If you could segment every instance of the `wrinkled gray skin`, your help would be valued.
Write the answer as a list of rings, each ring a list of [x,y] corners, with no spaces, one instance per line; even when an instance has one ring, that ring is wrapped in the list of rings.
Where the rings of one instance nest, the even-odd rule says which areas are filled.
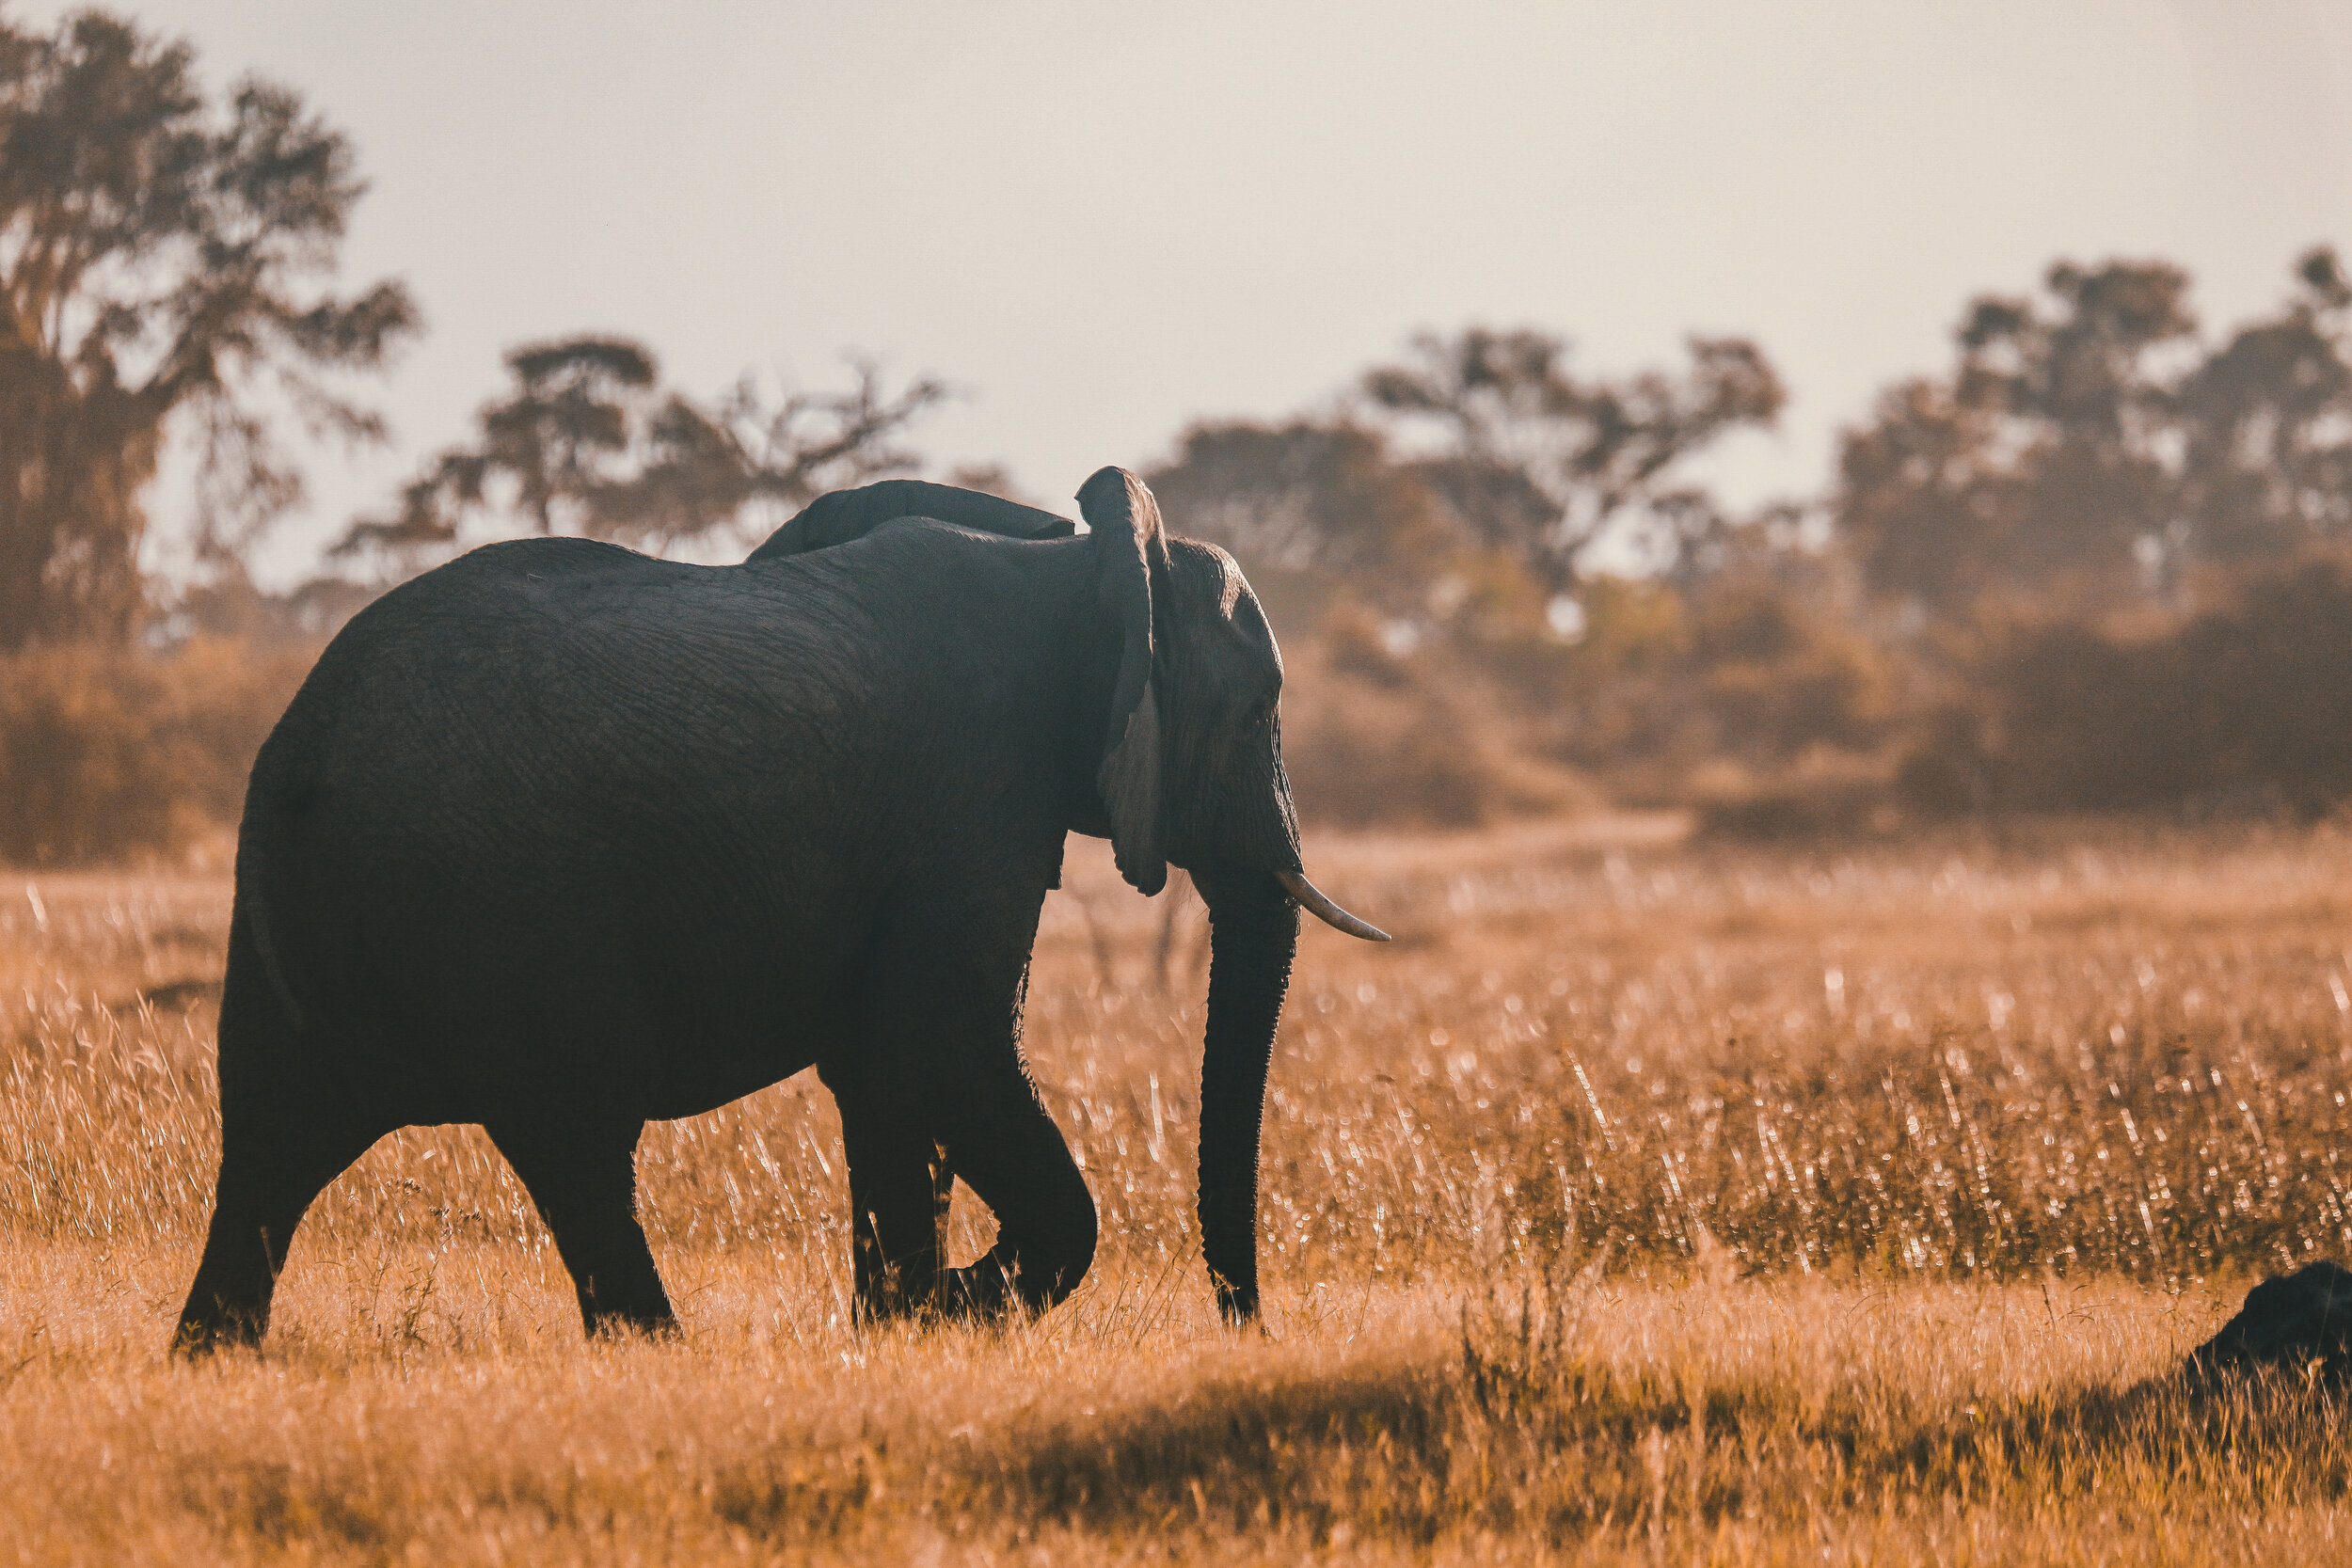
[[[1258,604],[1229,556],[1165,534],[1141,482],[1105,468],[1079,493],[1091,530],[974,493],[897,481],[819,499],[739,567],[682,566],[589,541],[543,538],[481,548],[384,596],[332,642],[259,755],[246,803],[220,1037],[223,1148],[215,1218],[174,1343],[188,1351],[261,1338],[284,1246],[315,1194],[382,1134],[404,1125],[479,1121],[511,1163],[552,1230],[590,1328],[672,1326],[674,1315],[635,1214],[634,1148],[646,1120],[693,1116],[814,1066],[838,1101],[850,1169],[856,1298],[862,1317],[1047,1308],[1078,1285],[1097,1243],[1093,1202],[1017,1051],[1027,965],[1041,907],[1072,831],[1112,838],[1122,875],[1148,894],[1186,866],[1211,910],[1214,952],[1202,1076],[1200,1211],[1205,1257],[1228,1316],[1256,1311],[1256,1161],[1269,1052],[1296,941],[1299,841],[1279,748],[1279,655]],[[968,1268],[942,1268],[940,1227],[950,1178],[961,1178],[998,1218],[994,1247]]]

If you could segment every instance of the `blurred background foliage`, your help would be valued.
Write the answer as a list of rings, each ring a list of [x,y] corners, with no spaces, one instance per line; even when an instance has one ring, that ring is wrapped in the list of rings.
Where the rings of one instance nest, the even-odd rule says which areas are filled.
[[[2352,795],[2352,285],[2332,248],[2295,258],[2270,314],[2215,332],[2198,320],[2189,276],[2160,259],[2054,262],[2034,291],[1962,302],[1949,363],[1890,386],[1844,437],[1821,492],[1747,511],[1728,506],[1700,477],[1710,446],[1775,420],[1788,393],[1762,348],[1738,337],[1692,336],[1680,361],[1611,376],[1581,368],[1565,334],[1537,325],[1423,333],[1295,418],[1197,421],[1146,472],[1173,528],[1231,548],[1263,594],[1291,660],[1285,738],[1306,812],[1327,824],[1458,826],[1616,804],[1692,808],[1715,832],[1751,836],[1882,833],[1948,817],[2044,810],[2324,815]],[[96,12],[42,32],[0,20],[0,858],[35,864],[220,852],[251,754],[326,637],[378,592],[478,542],[522,532],[580,533],[698,561],[726,562],[824,490],[927,468],[914,435],[950,387],[855,361],[846,388],[672,388],[648,345],[604,331],[516,347],[467,440],[432,457],[382,511],[350,521],[310,582],[264,592],[246,567],[266,527],[304,494],[283,437],[383,438],[360,388],[423,324],[397,280],[333,293],[340,239],[364,187],[346,140],[283,87],[248,79],[208,96],[187,49]],[[185,568],[159,574],[146,508],[171,443],[195,453]],[[1000,468],[938,477],[1014,494]]]

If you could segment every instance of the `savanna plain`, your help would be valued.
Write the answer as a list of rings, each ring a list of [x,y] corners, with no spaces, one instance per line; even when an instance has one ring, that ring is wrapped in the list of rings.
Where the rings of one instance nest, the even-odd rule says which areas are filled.
[[[330,1190],[294,1244],[267,1348],[186,1366],[164,1353],[207,1215],[217,1128],[211,1047],[230,890],[221,878],[155,874],[0,878],[0,1555],[24,1561],[1080,1561],[2268,1562],[2339,1560],[2352,1545],[2345,1396],[2289,1380],[2195,1400],[2168,1375],[2262,1275],[2352,1252],[2352,832],[2042,826],[1819,850],[1692,844],[1667,819],[1601,818],[1457,836],[1311,839],[1317,879],[1398,936],[1376,948],[1309,926],[1277,1051],[1263,1158],[1264,1329],[1220,1326],[1189,1227],[1205,932],[1199,902],[1127,895],[1096,845],[1073,840],[1067,885],[1049,898],[1029,997],[1028,1055],[1104,1212],[1097,1270],[1061,1309],[1007,1328],[856,1331],[848,1313],[846,1190],[831,1101],[806,1078],[649,1134],[641,1153],[649,1231],[687,1327],[677,1341],[584,1343],[568,1285],[526,1197],[475,1130],[413,1130],[389,1139]],[[960,1193],[950,1232],[959,1259],[986,1244],[988,1217]]]

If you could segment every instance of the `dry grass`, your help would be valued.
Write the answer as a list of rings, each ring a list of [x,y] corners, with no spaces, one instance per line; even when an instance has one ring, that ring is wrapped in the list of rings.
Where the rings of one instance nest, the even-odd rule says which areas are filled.
[[[2352,1069],[2352,843],[2332,832],[2185,836],[2104,831],[2002,845],[1958,839],[1837,856],[1681,848],[1653,822],[1316,845],[1317,879],[1401,937],[1385,950],[1311,933],[1278,1056],[1266,1151],[1268,1333],[1236,1338],[1216,1326],[1187,1224],[1200,923],[1122,895],[1089,845],[1049,910],[1032,996],[1031,1055],[1105,1213],[1099,1272],[1063,1310],[1000,1333],[856,1336],[847,1328],[843,1180],[830,1103],[797,1082],[647,1139],[650,1228],[690,1331],[685,1343],[586,1346],[546,1236],[478,1133],[404,1132],[336,1185],[297,1241],[269,1351],[183,1369],[160,1353],[203,1224],[214,1138],[209,1048],[226,890],[215,881],[91,877],[0,884],[0,1555],[30,1560],[1343,1560],[2272,1561],[2339,1554],[2351,1529],[2341,1398],[2301,1388],[2194,1407],[2156,1378],[2224,1314],[2249,1275],[2351,1247],[2341,1157]],[[986,1218],[959,1204],[959,1253],[983,1243]]]

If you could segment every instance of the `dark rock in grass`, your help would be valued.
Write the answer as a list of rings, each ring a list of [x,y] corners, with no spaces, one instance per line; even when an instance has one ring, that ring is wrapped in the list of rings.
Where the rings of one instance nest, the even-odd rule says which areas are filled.
[[[2288,1275],[2269,1278],[2250,1291],[2241,1310],[2212,1338],[2190,1354],[2185,1370],[2192,1383],[2211,1386],[2228,1376],[2270,1370],[2316,1379],[2339,1386],[2352,1382],[2352,1270],[2322,1260]]]

